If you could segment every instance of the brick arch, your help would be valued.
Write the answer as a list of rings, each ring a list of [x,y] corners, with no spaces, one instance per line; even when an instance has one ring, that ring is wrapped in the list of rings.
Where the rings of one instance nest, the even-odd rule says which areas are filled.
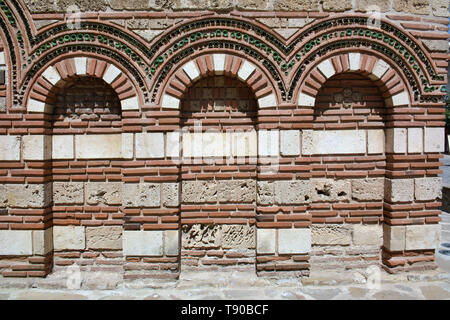
[[[230,54],[224,53],[211,53],[200,56],[185,63],[172,74],[165,86],[165,88],[160,98],[160,104],[162,108],[176,109],[180,109],[180,101],[191,85],[198,80],[205,77],[216,75],[223,75],[238,79],[244,82],[253,91],[258,103],[258,108],[269,108],[278,106],[280,99],[272,83],[267,76],[258,65],[244,58]]]
[[[121,110],[138,110],[143,100],[138,96],[135,84],[130,79],[119,67],[112,63],[95,57],[80,56],[66,58],[48,65],[43,71],[35,76],[34,81],[28,90],[25,96],[26,108],[28,112],[51,113],[53,109],[53,105],[59,88],[72,79],[77,76],[89,76],[98,78],[104,80],[118,95],[121,105]]]
[[[299,106],[314,106],[318,92],[328,79],[335,75],[347,72],[355,72],[366,76],[373,81],[380,88],[383,97],[387,106],[395,107],[400,106],[410,106],[413,96],[408,87],[407,83],[391,64],[376,56],[360,52],[350,52],[334,55],[323,59],[317,63],[307,71],[296,94],[297,98],[295,100]]]

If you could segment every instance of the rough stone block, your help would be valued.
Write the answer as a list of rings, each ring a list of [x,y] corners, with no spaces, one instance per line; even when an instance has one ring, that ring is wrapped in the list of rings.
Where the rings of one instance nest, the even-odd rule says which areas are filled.
[[[433,200],[437,200],[442,198],[442,177],[430,177],[428,178],[418,178],[414,179],[415,187],[415,199],[420,201]]]
[[[74,157],[74,136],[72,135],[53,135],[52,138],[52,158],[55,159],[73,159]]]
[[[257,204],[260,205],[274,204],[275,188],[275,183],[271,181],[258,181],[257,184]]]
[[[25,160],[46,160],[51,159],[52,155],[52,137],[48,135],[29,135],[27,136],[23,136],[23,146],[24,144],[23,156]]]
[[[220,225],[212,225],[196,224],[191,225],[183,225],[182,230],[183,230],[182,237],[182,248],[217,248],[221,246],[222,240],[222,230]]]
[[[163,256],[163,231],[123,231],[123,256]]]
[[[406,226],[405,250],[416,250],[435,249],[439,247],[440,240],[441,226],[438,224],[431,225],[410,225]]]
[[[414,179],[389,179],[385,178],[385,200],[392,202],[410,202],[414,200]]]
[[[88,249],[100,249],[117,250],[122,249],[122,232],[123,228],[120,226],[103,226],[99,227],[86,227],[86,243]]]
[[[0,161],[18,161],[20,160],[21,138],[20,136],[0,136]]]
[[[123,187],[122,192],[123,196],[123,200],[122,205],[126,207],[160,207],[161,199],[161,185],[153,183],[137,183],[139,184],[132,183],[122,184]]]
[[[260,254],[270,254],[275,253],[276,247],[276,235],[277,229],[257,229],[257,253]]]
[[[313,188],[312,193],[312,202],[330,202],[350,200],[351,196],[351,182],[346,180],[320,179],[311,179]]]
[[[165,232],[164,230],[165,238],[165,254],[168,256],[177,256],[179,253],[179,231],[177,230],[166,230]]]
[[[217,191],[218,186],[216,181],[182,181],[182,203],[213,203],[217,202]]]
[[[311,237],[312,245],[342,245],[346,246],[351,244],[351,229],[349,226],[335,225],[313,225],[311,228]]]
[[[300,155],[300,131],[298,130],[283,130],[281,131],[280,132],[280,151],[281,155],[286,156],[296,156]]]
[[[444,152],[445,134],[445,128],[443,127],[426,127],[424,130],[424,151],[427,152]]]
[[[449,17],[449,4],[448,0],[431,0],[431,3],[432,13],[434,16],[443,17]]]
[[[15,208],[42,208],[46,207],[51,204],[52,198],[52,186],[51,182],[46,184],[14,184],[4,185],[3,190],[3,194],[0,194],[0,198],[1,202],[0,206]]]
[[[392,251],[401,251],[405,250],[405,244],[406,226],[392,226],[385,224],[383,226],[383,245],[387,250]]]
[[[274,0],[273,3],[273,9],[276,11],[301,11],[305,10],[314,11],[318,11],[318,2],[313,0],[305,0],[301,1],[295,0]]]
[[[222,247],[226,249],[231,248],[237,248],[248,249],[255,248],[255,226],[239,225],[222,225]]]
[[[116,159],[122,157],[122,134],[111,134],[107,135],[75,135],[76,157],[79,159]]]
[[[150,158],[148,159],[164,158],[164,134],[160,132],[153,132],[149,133],[136,133],[136,159],[145,159]]]
[[[45,255],[49,252],[53,250],[53,228],[49,228],[45,230],[37,230],[33,231],[33,254],[36,255]]]
[[[429,14],[430,12],[430,0],[393,0],[393,4],[392,5],[394,10],[405,13],[418,14]]]
[[[218,180],[218,198],[219,202],[226,203],[251,203],[256,200],[256,180]]]
[[[54,204],[84,204],[84,182],[53,182],[53,200]]]
[[[79,226],[53,226],[53,233],[54,247],[55,251],[72,250],[85,250],[85,227]]]
[[[86,198],[86,202],[91,205],[107,205],[122,204],[122,183],[118,182],[89,182],[85,184]]]
[[[297,181],[275,181],[275,204],[300,204],[307,203],[311,202],[312,194],[312,185],[310,180],[301,180]]]
[[[162,202],[163,206],[168,207],[177,207],[179,204],[179,183],[166,183],[162,184]]]
[[[383,242],[383,231],[381,225],[353,225],[353,244],[359,246],[381,246]]]
[[[16,256],[31,255],[33,254],[32,241],[32,231],[24,230],[0,230],[0,255],[7,255]]]
[[[351,180],[352,188],[352,198],[358,200],[362,201],[379,200],[383,200],[384,194],[384,178],[367,178],[365,179],[355,179]]]
[[[323,3],[323,9],[326,11],[343,11],[352,9],[352,1],[350,0],[324,0]]]
[[[301,228],[303,229],[278,229],[278,254],[294,254],[307,253],[311,251],[311,229]]]

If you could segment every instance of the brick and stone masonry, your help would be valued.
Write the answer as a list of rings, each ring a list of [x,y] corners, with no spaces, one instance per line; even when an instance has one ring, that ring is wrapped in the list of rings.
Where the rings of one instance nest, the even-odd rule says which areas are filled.
[[[444,150],[444,102],[448,53],[448,0],[318,1],[132,1],[110,0],[66,2],[22,0],[0,0],[0,277],[41,277],[76,264],[83,271],[109,271],[121,274],[124,279],[176,279],[185,270],[251,271],[260,276],[303,277],[314,271],[340,271],[364,269],[375,264],[390,273],[435,270],[434,254],[439,242],[441,196],[440,159]]]

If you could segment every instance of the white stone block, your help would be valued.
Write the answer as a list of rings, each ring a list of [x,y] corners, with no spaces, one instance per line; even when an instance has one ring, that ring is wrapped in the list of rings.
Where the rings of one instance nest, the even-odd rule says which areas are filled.
[[[153,159],[164,158],[164,134],[160,132],[152,132],[148,133],[136,133],[136,159]]]
[[[112,64],[111,64],[103,76],[103,80],[109,84],[111,84],[122,72],[117,67]]]
[[[54,247],[55,251],[72,250],[85,250],[85,227],[79,226],[53,226],[53,233]]]
[[[165,238],[165,252],[166,256],[177,256],[179,253],[179,231],[177,230],[166,230],[165,232],[164,230]]]
[[[30,112],[48,113],[51,112],[52,108],[51,106],[43,102],[30,98],[29,97],[27,104],[27,111]]]
[[[132,133],[122,133],[122,158],[125,159],[132,159],[134,155],[134,134]]]
[[[111,134],[109,135],[75,135],[75,141],[76,155],[77,159],[107,159],[122,158],[122,134]]]
[[[313,97],[305,93],[300,93],[299,96],[298,101],[298,105],[301,106],[314,106],[315,104],[315,97]]]
[[[274,254],[276,249],[276,230],[278,229],[257,229],[257,253],[260,254]]]
[[[24,160],[44,160],[51,159],[52,155],[52,136],[46,135],[29,135],[27,136],[23,136],[23,143],[24,147],[23,154]]]
[[[85,57],[77,57],[75,58],[74,58],[76,70],[76,74],[79,75],[86,75],[87,73],[87,58]]]
[[[409,128],[407,129],[408,133],[408,153],[422,153],[423,151],[423,129],[421,128]]]
[[[383,226],[383,246],[390,251],[401,251],[405,250],[405,244],[406,226],[392,226],[385,224]]]
[[[257,135],[255,130],[250,131],[240,132],[233,132],[229,135],[230,139],[228,144],[230,147],[225,146],[224,151],[224,156],[242,157],[251,156],[257,156]]]
[[[193,81],[197,80],[200,76],[200,73],[194,61],[190,61],[183,66],[183,69],[191,80]]]
[[[318,67],[318,68],[320,71],[327,79],[331,77],[336,73],[334,68],[330,59],[327,59],[319,64]]]
[[[241,66],[238,72],[238,78],[243,81],[246,81],[253,72],[254,72],[255,68],[252,64],[247,61],[244,61],[244,62]]]
[[[183,133],[182,141],[183,149],[182,154],[183,152],[183,157],[202,157],[203,151],[203,140],[202,133],[200,132],[197,132],[193,133]]]
[[[259,156],[278,156],[279,154],[279,131],[277,130],[262,130],[258,131],[258,152]]]
[[[21,145],[21,137],[19,136],[12,136],[0,135],[0,161],[20,161]]]
[[[0,65],[5,65],[5,57],[4,52],[0,52]]]
[[[277,102],[275,94],[271,93],[273,94],[270,94],[258,99],[258,104],[259,108],[266,108],[275,107],[278,105]]]
[[[130,111],[131,110],[139,110],[139,101],[137,97],[135,96],[122,100],[121,101],[121,109],[124,110]]]
[[[371,130],[367,130],[368,134],[368,154],[379,154],[384,153],[385,147],[385,137],[384,130],[380,129],[375,129]]]
[[[384,60],[380,59],[375,63],[371,76],[370,74],[369,78],[373,79],[371,80],[381,79],[382,77],[390,67],[389,66]]]
[[[426,153],[431,152],[444,152],[445,134],[445,128],[443,127],[428,127],[424,129],[424,150]]]
[[[26,255],[33,255],[32,240],[32,231],[24,230],[0,230],[0,256],[3,255],[19,256]]]
[[[397,94],[388,99],[388,106],[392,106],[409,105],[409,97],[406,91],[404,91],[402,92]]]
[[[166,156],[169,157],[179,157],[180,155],[180,132],[173,131],[175,132],[168,132],[166,137],[167,141],[166,146]]]
[[[163,231],[123,231],[123,256],[159,256],[163,255]]]
[[[389,128],[387,129],[386,130],[386,152],[395,153],[405,153],[407,150],[407,128]]]
[[[216,74],[220,75],[224,73],[225,67],[225,59],[226,55],[224,54],[213,54],[213,58],[214,70]]]
[[[381,225],[353,225],[353,241],[354,245],[361,246],[381,246],[383,242],[383,231]]]
[[[311,229],[307,228],[300,229],[278,229],[278,254],[296,254],[307,253],[311,251]]]
[[[355,71],[360,70],[360,60],[361,56],[360,53],[349,53],[349,70],[351,71]]]
[[[281,155],[286,156],[295,156],[300,155],[300,131],[298,130],[281,130],[280,133],[280,151]]]
[[[410,225],[406,226],[406,239],[405,250],[417,250],[434,249],[438,248],[440,241],[440,237],[441,229],[439,224],[435,224],[431,225]]]
[[[38,255],[44,255],[53,250],[53,228],[49,228],[45,230],[37,230],[33,231],[33,254]]]
[[[50,66],[43,72],[42,76],[50,82],[51,84],[56,85],[58,81],[62,80],[61,79],[61,77],[58,72],[57,69],[52,66]]]
[[[330,130],[326,131],[312,131],[312,154],[362,154],[366,153],[366,134],[365,130]]]
[[[74,136],[72,135],[53,135],[52,138],[52,159],[73,159],[74,157]]]
[[[167,94],[164,94],[162,100],[161,107],[164,108],[175,109],[179,109],[180,104],[180,100],[177,98]]]
[[[223,142],[224,135],[220,132],[206,132],[202,134],[202,156],[205,157],[218,157],[223,156],[224,146],[224,140]]]
[[[414,178],[415,192],[415,199],[419,201],[441,200],[442,196],[442,177],[428,177],[424,178]]]

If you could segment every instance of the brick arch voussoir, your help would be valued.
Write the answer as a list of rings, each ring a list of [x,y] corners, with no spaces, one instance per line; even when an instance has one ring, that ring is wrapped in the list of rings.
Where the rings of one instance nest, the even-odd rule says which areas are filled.
[[[298,89],[295,100],[299,106],[313,107],[318,93],[328,79],[338,74],[349,72],[357,73],[365,76],[372,80],[379,88],[387,106],[393,107],[402,106],[410,106],[413,95],[403,78],[397,73],[390,63],[379,57],[367,53],[357,52],[350,52],[348,53],[341,53],[319,60],[314,66],[310,68]]]
[[[25,96],[26,106],[27,111],[33,113],[52,113],[57,93],[69,81],[78,76],[89,76],[101,79],[111,86],[118,96],[123,111],[129,111],[138,110],[142,104],[143,99],[138,95],[138,91],[128,75],[116,65],[110,62],[95,57],[87,56],[78,56],[74,57],[69,57],[50,64],[35,76],[35,81],[33,82]]]
[[[195,58],[185,63],[174,72],[164,89],[160,98],[160,104],[162,108],[175,109],[179,109],[181,100],[189,87],[199,80],[203,78],[215,75],[225,75],[225,76],[238,79],[246,84],[254,93],[258,103],[259,108],[264,108],[277,107],[280,102],[275,89],[265,73],[255,64],[241,57],[226,53],[210,53]]]

